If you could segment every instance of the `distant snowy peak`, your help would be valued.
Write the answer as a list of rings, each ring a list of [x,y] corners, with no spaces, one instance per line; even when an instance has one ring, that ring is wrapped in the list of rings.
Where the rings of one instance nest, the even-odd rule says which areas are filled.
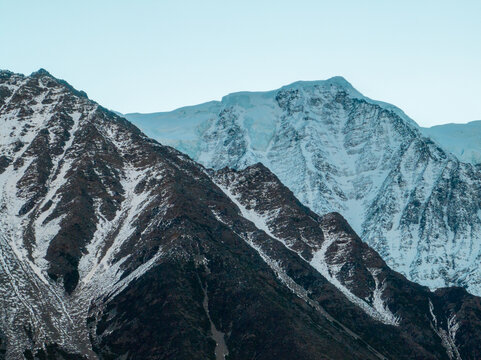
[[[124,115],[145,133],[166,145],[173,146],[202,162],[201,155],[202,150],[198,140],[203,136],[218,114],[225,114],[230,113],[239,118],[247,132],[248,141],[254,151],[265,151],[273,137],[280,119],[284,111],[283,107],[290,106],[289,112],[293,113],[298,112],[308,111],[313,107],[318,107],[325,103],[335,100],[339,95],[353,100],[358,100],[366,104],[371,104],[380,110],[391,112],[399,117],[407,125],[415,130],[419,126],[400,109],[393,105],[365,97],[341,76],[336,76],[327,80],[309,81],[298,81],[275,90],[254,92],[245,91],[232,93],[223,97],[221,101],[212,101],[198,105],[182,107],[173,111],[148,114],[133,113]]]
[[[439,143],[444,148],[452,153],[460,160],[464,162],[468,162],[474,164],[481,164],[481,120],[480,120],[462,124],[447,124],[439,125],[428,128],[420,128],[423,134],[430,137]]]
[[[369,103],[380,106],[382,108],[393,112],[414,127],[418,127],[418,124],[408,116],[399,108],[395,105],[380,101],[374,100],[363,95],[363,94],[353,87],[351,83],[341,76],[335,76],[326,80],[308,81],[298,81],[282,87],[274,92],[277,92],[281,90],[302,89],[320,87],[320,88],[329,89],[333,92],[343,91],[347,93],[351,98],[363,100]]]
[[[227,95],[222,98],[221,103],[225,106],[233,105],[242,106],[249,104],[247,101],[254,99],[259,99],[253,103],[258,103],[264,99],[274,99],[279,92],[286,91],[296,91],[308,93],[311,93],[317,89],[322,89],[323,92],[328,91],[334,94],[340,92],[344,92],[350,97],[354,99],[361,99],[373,104],[378,105],[383,108],[394,112],[412,125],[419,126],[399,108],[391,104],[380,101],[373,100],[365,96],[355,88],[343,76],[336,76],[325,80],[303,81],[298,81],[281,87],[281,88],[274,90],[262,92],[255,92],[245,91],[232,93]]]
[[[202,130],[206,123],[212,118],[212,114],[216,114],[229,107],[238,107],[252,117],[261,118],[278,115],[278,105],[275,98],[278,93],[284,91],[297,91],[301,93],[308,93],[317,88],[334,92],[345,92],[350,98],[362,100],[394,113],[411,126],[420,130],[423,135],[431,138],[461,161],[476,164],[481,163],[481,120],[471,122],[464,124],[447,124],[439,125],[428,128],[419,127],[417,123],[396,106],[385,102],[370,99],[357,90],[343,76],[336,76],[326,80],[308,81],[297,81],[273,91],[244,91],[232,93],[225,96],[219,101],[212,101],[197,105],[183,107],[169,112],[162,112],[146,114],[134,113],[123,115],[117,112],[117,115],[124,116],[135,124],[148,135],[157,139],[164,144],[173,146],[192,155],[197,151],[195,140],[198,132]],[[258,137],[266,139],[269,135],[262,132],[263,127],[271,129],[273,124],[265,121],[261,124],[257,123],[257,127],[261,132]],[[181,119],[181,122],[171,122],[172,118]]]
[[[146,133],[161,142],[175,147],[207,167],[243,169],[258,162],[268,167],[294,194],[304,204],[320,215],[335,211],[343,215],[356,232],[382,255],[389,265],[412,280],[434,288],[452,285],[464,286],[475,294],[481,294],[481,270],[478,265],[481,254],[481,194],[478,190],[481,186],[479,170],[469,164],[460,163],[456,157],[429,138],[425,137],[418,126],[398,108],[363,96],[340,76],[325,81],[297,82],[273,91],[263,92],[244,92],[227,95],[220,101],[183,108],[167,113],[125,116]]]
[[[340,90],[346,92],[351,96],[355,98],[365,98],[362,94],[355,89],[346,79],[341,76],[336,76],[326,80],[306,81],[299,81],[283,86],[279,89],[267,91],[247,91],[235,92],[227,95],[222,98],[221,103],[228,105],[239,105],[239,99],[252,99],[254,98],[265,99],[269,98],[274,99],[277,93],[281,91],[292,90],[306,90],[314,88],[321,88],[336,92]]]

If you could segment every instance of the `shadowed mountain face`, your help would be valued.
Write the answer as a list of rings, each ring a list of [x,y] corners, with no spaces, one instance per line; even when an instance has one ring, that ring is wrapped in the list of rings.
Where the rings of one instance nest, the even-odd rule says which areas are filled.
[[[343,217],[335,212],[321,217],[307,208],[265,167],[259,163],[244,170],[207,170],[176,150],[149,139],[126,120],[106,110],[66,84],[42,70],[27,77],[4,71],[0,72],[0,315],[0,358],[15,359],[281,359],[413,359],[475,359],[480,357],[480,300],[459,288],[441,289],[434,293],[391,270],[375,251],[362,242]]]
[[[337,77],[324,81],[295,83],[271,92],[255,93],[244,92],[227,95],[220,101],[183,108],[167,113],[145,114],[129,114],[125,116],[148,134],[163,143],[174,146],[205,166],[216,169],[227,167],[239,169],[261,162],[273,172],[295,195],[305,205],[320,215],[335,211],[341,213],[368,244],[381,254],[390,266],[410,279],[434,289],[451,285],[464,287],[473,294],[481,295],[481,173],[478,167],[461,162],[421,133],[419,127],[400,110],[391,105],[371,100],[361,95],[344,79]]]

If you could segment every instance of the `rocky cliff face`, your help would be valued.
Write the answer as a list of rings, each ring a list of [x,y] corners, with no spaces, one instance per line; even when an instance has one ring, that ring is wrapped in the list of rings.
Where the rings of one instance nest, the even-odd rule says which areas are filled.
[[[341,213],[368,244],[380,253],[390,266],[412,280],[433,288],[453,285],[464,287],[474,294],[481,294],[481,271],[478,265],[481,258],[481,174],[478,167],[461,162],[428,138],[422,136],[417,125],[400,110],[390,105],[365,98],[341,77],[324,81],[295,83],[275,91],[263,93],[237,93],[226,96],[221,101],[180,109],[173,112],[146,115],[132,114],[126,116],[148,134],[162,142],[175,146],[206,166],[218,169],[226,166],[237,169],[261,162],[277,175],[302,203],[321,215],[334,211]],[[183,125],[185,130],[184,138],[179,135]]]
[[[0,358],[13,359],[225,359],[271,359],[288,358],[317,359],[460,359],[474,359],[480,357],[480,299],[458,288],[443,289],[433,293],[391,270],[375,251],[361,240],[337,212],[320,217],[306,207],[264,166],[257,164],[240,171],[225,169],[219,171],[207,170],[176,150],[149,139],[126,120],[106,110],[66,84],[42,70],[27,77],[2,70],[0,74],[0,248]]]

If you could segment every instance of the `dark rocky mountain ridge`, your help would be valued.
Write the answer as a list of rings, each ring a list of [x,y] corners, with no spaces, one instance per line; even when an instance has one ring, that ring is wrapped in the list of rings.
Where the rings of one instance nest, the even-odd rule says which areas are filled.
[[[251,359],[475,359],[480,357],[481,300],[456,287],[432,292],[391,270],[375,251],[362,241],[340,214],[331,213],[321,217],[306,207],[265,167],[258,163],[239,172],[227,168],[217,171],[206,169],[180,152],[148,138],[129,122],[97,104],[43,70],[28,76],[2,71],[0,75],[0,284],[0,356],[9,359]]]

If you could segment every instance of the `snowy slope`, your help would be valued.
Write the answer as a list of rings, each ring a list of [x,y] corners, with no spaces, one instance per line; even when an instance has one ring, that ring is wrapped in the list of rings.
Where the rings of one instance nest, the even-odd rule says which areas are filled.
[[[423,134],[432,138],[438,142],[442,147],[451,152],[462,161],[474,164],[481,164],[481,119],[464,124],[447,124],[439,125],[428,128],[420,128]]]
[[[434,288],[450,285],[462,285],[475,294],[481,294],[481,270],[478,265],[481,258],[481,175],[475,167],[460,162],[451,154],[423,135],[416,124],[396,107],[364,97],[342,78],[338,77],[324,81],[298,82],[270,92],[245,92],[230,94],[220,101],[184,108],[168,113],[126,115],[138,127],[161,142],[172,145],[206,166],[218,169],[226,166],[241,169],[260,161],[277,175],[303,203],[319,214],[336,211],[341,213],[368,244],[374,247],[393,268],[416,281]]]

